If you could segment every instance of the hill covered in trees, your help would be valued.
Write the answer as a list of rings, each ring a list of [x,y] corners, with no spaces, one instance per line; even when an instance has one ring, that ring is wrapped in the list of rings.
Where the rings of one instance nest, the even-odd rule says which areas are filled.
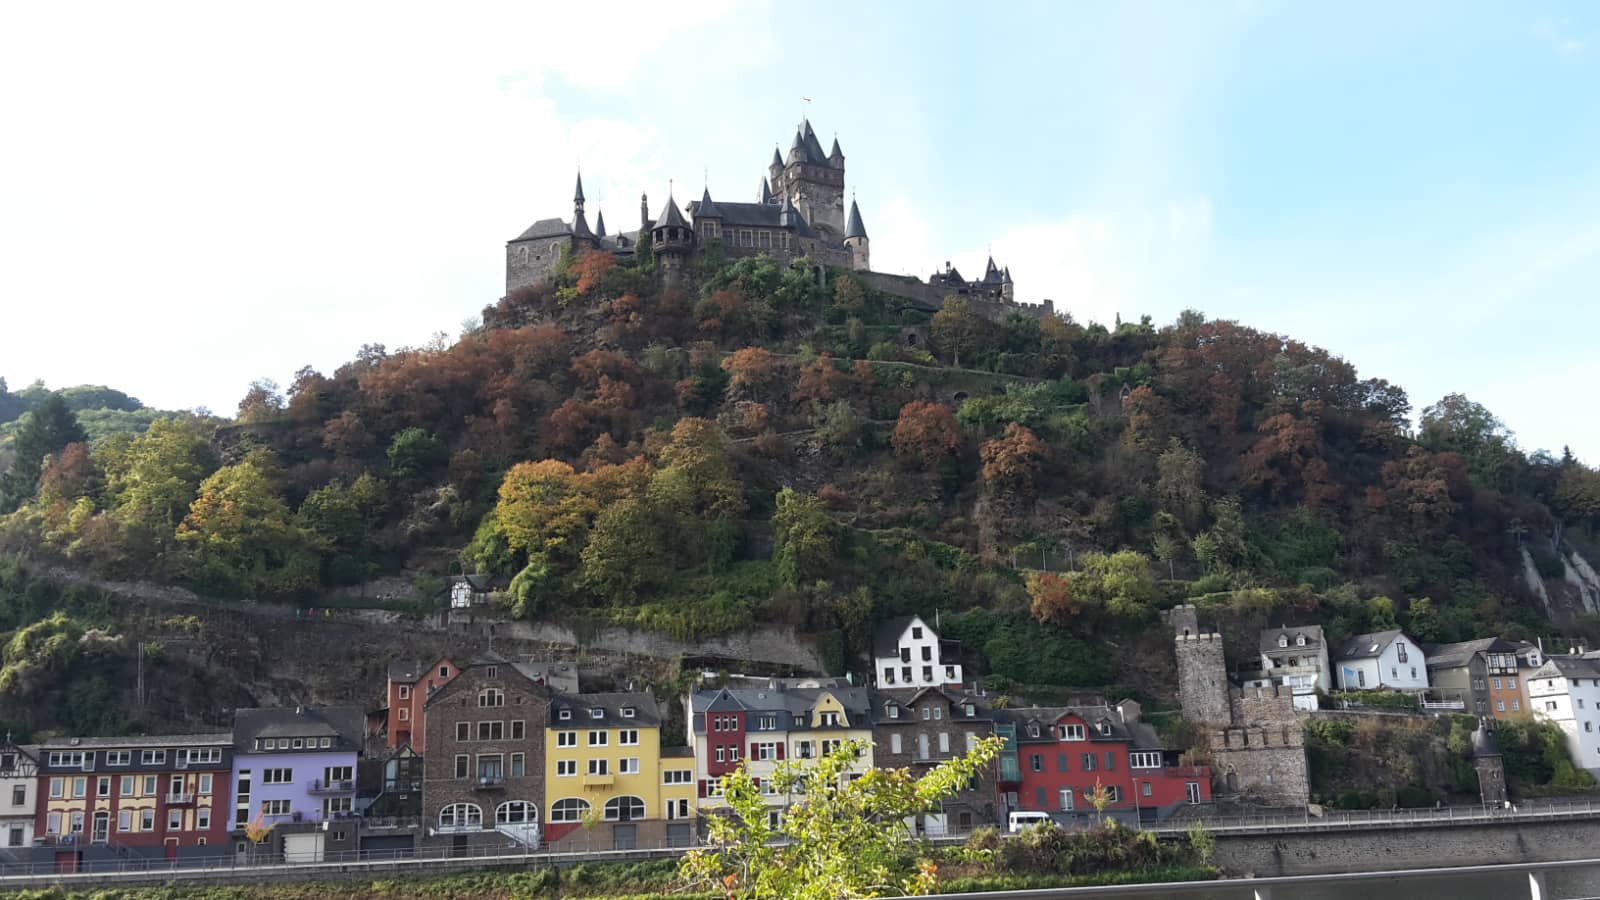
[[[1016,314],[995,322],[953,298],[931,317],[839,270],[820,286],[806,268],[708,256],[682,285],[662,288],[647,253],[626,262],[595,252],[562,264],[551,281],[504,297],[458,340],[393,351],[369,345],[331,374],[302,368],[285,391],[266,381],[251,386],[231,423],[177,415],[95,438],[65,393],[38,398],[13,427],[17,454],[0,492],[0,549],[69,563],[104,576],[175,581],[207,594],[264,601],[304,600],[390,572],[432,577],[482,570],[504,579],[514,615],[620,623],[694,639],[779,620],[820,634],[831,668],[849,667],[876,619],[913,612],[931,616],[980,656],[993,685],[1123,685],[1158,692],[1156,612],[1186,599],[1242,621],[1322,621],[1334,636],[1401,624],[1423,641],[1592,631],[1582,590],[1560,590],[1565,569],[1588,556],[1600,510],[1600,475],[1570,457],[1522,450],[1490,411],[1456,394],[1425,407],[1414,432],[1406,392],[1318,348],[1190,311],[1164,327],[1147,320],[1106,326]],[[1536,600],[1530,568],[1557,587]]]

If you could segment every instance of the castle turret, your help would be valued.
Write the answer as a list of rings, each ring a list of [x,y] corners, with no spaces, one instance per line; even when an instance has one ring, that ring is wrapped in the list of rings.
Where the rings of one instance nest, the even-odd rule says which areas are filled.
[[[670,190],[669,197],[664,210],[651,228],[652,251],[662,269],[664,280],[669,284],[674,283],[681,277],[684,261],[694,246],[694,231],[677,206]]]
[[[870,271],[869,240],[856,202],[853,197],[850,209],[843,242],[845,247],[850,250],[852,259],[852,268],[859,271]],[[838,149],[836,140],[834,149]]]
[[[769,204],[774,202],[768,179],[764,176],[761,181],[758,197],[758,202],[764,204]]]
[[[828,157],[829,165],[842,171],[845,167],[845,158],[840,147],[837,137],[835,137]]]
[[[577,176],[574,200],[574,216],[572,230],[575,246],[578,240],[593,240],[595,236],[588,226],[584,212],[585,200],[580,171]]]
[[[837,239],[845,229],[844,190],[844,158],[835,141],[835,157],[824,151],[810,123],[803,120],[796,132],[787,160],[780,166],[778,156],[774,157],[772,188],[774,195],[789,200],[803,214],[811,225]]]
[[[595,228],[595,236],[603,239],[606,235],[603,213],[603,209],[597,212],[597,222]]]
[[[645,240],[651,229],[651,218],[649,212],[649,207],[647,193],[642,193],[640,210],[641,214],[639,237],[641,241]]]

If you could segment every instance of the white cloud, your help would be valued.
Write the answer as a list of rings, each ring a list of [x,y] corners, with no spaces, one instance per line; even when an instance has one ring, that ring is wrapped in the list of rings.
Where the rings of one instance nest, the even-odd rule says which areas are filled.
[[[631,108],[667,71],[692,76],[680,59],[685,41],[740,45],[748,56],[719,57],[722,77],[737,76],[739,60],[778,54],[768,38],[749,35],[768,7],[723,1],[684,8],[639,2],[580,8],[512,3],[451,8],[400,3],[281,4],[269,10],[211,4],[62,6],[41,3],[10,11],[0,42],[0,117],[17,139],[0,144],[0,237],[9,261],[0,271],[8,333],[44,336],[44,340],[6,342],[0,370],[14,384],[40,376],[57,386],[85,381],[115,384],[156,405],[231,407],[250,379],[266,374],[282,379],[304,362],[330,370],[364,341],[417,344],[498,297],[503,242],[539,216],[570,213],[572,173],[581,160],[591,209],[604,197],[612,229],[634,226],[640,185],[666,183],[652,115]]]
[[[1558,55],[1564,57],[1574,57],[1584,52],[1586,45],[1584,40],[1574,37],[1566,32],[1566,21],[1558,22],[1545,18],[1537,21],[1533,27],[1533,34],[1546,43]]]

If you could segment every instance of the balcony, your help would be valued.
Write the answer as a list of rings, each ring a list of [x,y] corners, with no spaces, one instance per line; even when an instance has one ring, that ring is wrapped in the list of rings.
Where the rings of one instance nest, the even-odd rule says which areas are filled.
[[[326,781],[319,778],[308,783],[308,791],[313,794],[344,794],[355,791],[355,783],[351,780]]]
[[[190,805],[194,803],[196,799],[196,795],[190,791],[183,793],[170,793],[164,796],[167,806],[177,806]]]
[[[473,790],[494,791],[505,789],[505,780],[503,776],[495,775],[481,775],[473,782]]]
[[[614,775],[607,773],[601,774],[588,774],[584,776],[582,783],[584,787],[611,787],[614,783]]]

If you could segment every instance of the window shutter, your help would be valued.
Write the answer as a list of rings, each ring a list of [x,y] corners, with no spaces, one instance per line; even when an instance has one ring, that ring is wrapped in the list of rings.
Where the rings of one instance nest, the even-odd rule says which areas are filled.
[[[785,760],[785,752],[786,742],[779,742],[776,746],[776,758],[779,760]]]
[[[707,797],[708,793],[707,786],[707,780],[701,778],[698,782],[698,797],[703,799]]]
[[[757,742],[750,742],[749,757],[751,759],[757,759],[758,748]]]

